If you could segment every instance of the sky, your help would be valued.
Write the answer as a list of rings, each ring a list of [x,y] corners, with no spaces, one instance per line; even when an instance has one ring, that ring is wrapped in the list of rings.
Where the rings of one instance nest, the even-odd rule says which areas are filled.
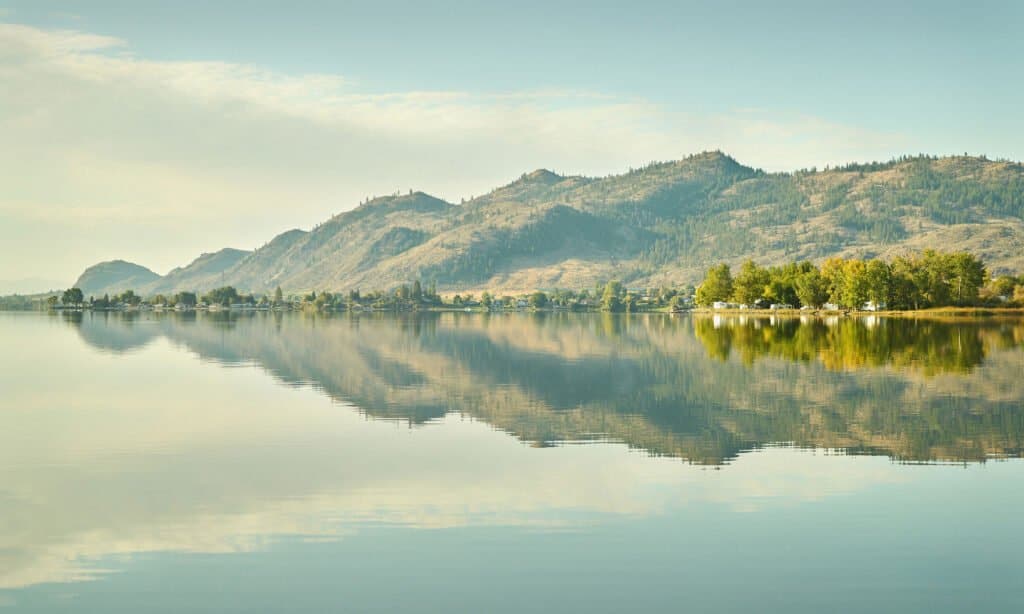
[[[162,273],[222,247],[253,249],[290,228],[308,228],[370,196],[417,189],[457,202],[492,189],[538,167],[566,174],[604,175],[705,150],[721,149],[748,165],[774,171],[917,154],[984,154],[994,158],[1024,159],[1024,36],[1024,2],[1001,2],[500,2],[358,2],[266,1],[0,0],[0,294],[67,287],[87,265],[120,257]]]

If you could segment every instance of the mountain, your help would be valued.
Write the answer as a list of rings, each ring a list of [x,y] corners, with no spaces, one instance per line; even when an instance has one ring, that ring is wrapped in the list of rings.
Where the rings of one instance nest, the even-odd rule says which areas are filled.
[[[189,264],[184,267],[175,268],[159,279],[141,288],[142,294],[167,293],[189,288],[209,288],[227,285],[221,277],[252,252],[230,248],[225,248],[213,253],[204,253]]]
[[[441,290],[525,291],[537,288],[587,288],[602,280],[619,279],[633,287],[697,282],[710,265],[723,261],[736,265],[748,257],[766,265],[797,259],[819,260],[830,256],[885,257],[929,247],[965,249],[981,256],[995,273],[1024,271],[1024,165],[978,157],[910,157],[822,170],[770,173],[748,167],[720,152],[706,152],[675,161],[650,164],[623,174],[597,178],[560,175],[542,168],[463,204],[452,204],[420,192],[376,198],[333,217],[308,232],[290,230],[250,253],[231,250],[230,255],[191,264],[204,274],[172,273],[148,287],[151,291],[202,290],[227,283],[245,291],[268,292],[279,286],[288,291],[386,289],[416,279],[436,283]]]
[[[101,296],[105,294],[117,294],[126,289],[134,289],[143,287],[160,279],[158,274],[143,266],[121,260],[113,260],[96,264],[86,269],[75,282],[74,287],[80,288],[85,296]]]

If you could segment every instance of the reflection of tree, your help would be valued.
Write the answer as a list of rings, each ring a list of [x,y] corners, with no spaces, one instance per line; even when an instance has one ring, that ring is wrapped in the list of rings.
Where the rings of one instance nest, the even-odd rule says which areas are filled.
[[[750,364],[761,355],[804,362],[816,359],[831,370],[853,370],[868,367],[892,366],[917,370],[929,375],[947,372],[966,373],[983,361],[985,356],[983,336],[987,334],[999,340],[1002,347],[1012,347],[1021,330],[1020,326],[1008,328],[997,323],[992,325],[924,320],[896,320],[841,318],[828,323],[820,319],[799,320],[794,318],[777,320],[753,318],[697,318],[694,322],[694,333],[712,357],[725,361],[736,350],[745,364]]]
[[[341,316],[221,313],[185,320],[174,314],[155,316],[145,325],[115,316],[84,318],[78,333],[91,344],[110,349],[164,335],[206,358],[226,363],[257,362],[287,385],[310,385],[376,418],[419,424],[454,412],[477,419],[539,447],[566,441],[613,440],[656,454],[708,465],[725,462],[745,450],[776,443],[844,449],[856,453],[883,454],[906,460],[982,460],[993,455],[1020,455],[1024,428],[1024,382],[1019,377],[1024,329],[1017,323],[984,324],[894,320],[869,324],[850,319],[828,324],[821,321],[681,318],[600,314],[429,314]]]

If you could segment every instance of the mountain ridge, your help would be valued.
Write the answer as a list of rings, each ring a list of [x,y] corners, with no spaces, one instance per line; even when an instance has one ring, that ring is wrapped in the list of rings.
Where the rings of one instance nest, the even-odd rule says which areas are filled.
[[[132,289],[144,293],[204,290],[230,284],[244,291],[269,292],[279,286],[290,292],[315,290],[386,289],[417,279],[436,283],[441,290],[478,290],[523,291],[561,287],[587,288],[602,280],[619,279],[632,286],[679,285],[698,281],[707,267],[718,262],[737,264],[748,257],[764,265],[799,259],[818,261],[827,257],[886,257],[927,248],[966,249],[983,257],[995,271],[1024,271],[1024,167],[1020,163],[965,156],[906,156],[886,162],[854,163],[838,167],[771,174],[745,165],[717,150],[602,177],[565,176],[540,168],[459,205],[416,191],[375,198],[331,217],[309,231],[294,229],[280,234],[256,250],[221,250]],[[93,284],[85,293],[114,292],[136,278],[107,279],[105,288]]]

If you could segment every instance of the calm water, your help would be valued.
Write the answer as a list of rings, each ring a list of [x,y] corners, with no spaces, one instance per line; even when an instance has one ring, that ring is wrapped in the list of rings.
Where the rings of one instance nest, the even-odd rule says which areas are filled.
[[[0,313],[0,609],[20,612],[527,611],[1021,611],[1024,607],[1024,463],[1024,321],[949,322],[864,319],[814,321],[662,316],[432,314],[418,317],[375,316],[86,314],[82,316]]]

